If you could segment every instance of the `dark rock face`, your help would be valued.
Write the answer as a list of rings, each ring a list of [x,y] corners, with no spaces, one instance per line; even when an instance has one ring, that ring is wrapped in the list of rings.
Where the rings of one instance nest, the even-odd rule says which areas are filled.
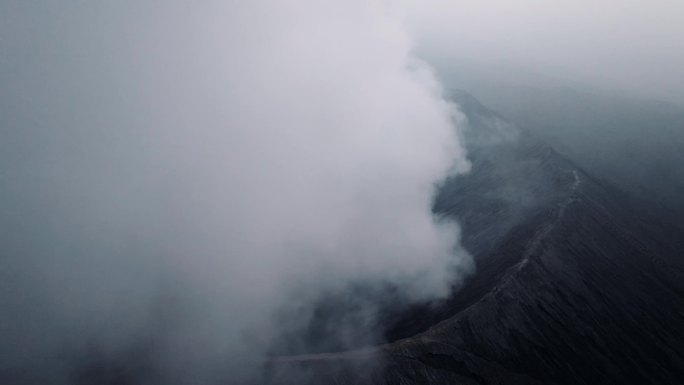
[[[431,363],[435,355],[460,362],[460,366],[468,369],[466,373],[479,373],[481,384],[542,383],[574,384],[619,383],[679,384],[684,378],[684,311],[683,292],[677,280],[682,271],[673,266],[675,250],[661,244],[644,230],[621,212],[615,202],[597,197],[599,187],[581,179],[580,186],[568,200],[551,212],[535,234],[524,241],[527,247],[519,262],[510,267],[497,286],[473,305],[424,333],[387,349],[389,357],[409,357],[422,363],[416,383],[428,383],[429,376],[440,375],[444,369]],[[391,369],[397,376],[403,369],[399,365]]]
[[[457,217],[463,226],[463,243],[476,257],[477,271],[459,291],[442,303],[413,307],[387,324],[387,339],[394,342],[372,349],[377,365],[367,371],[332,369],[330,365],[344,366],[345,362],[363,361],[367,350],[297,358],[297,365],[306,366],[314,383],[413,384],[684,384],[684,270],[681,256],[684,245],[684,230],[652,214],[650,203],[638,201],[587,174],[547,146],[511,126],[463,92],[453,95],[468,117],[471,128],[466,137],[473,162],[472,174],[446,181],[435,201],[435,213]]]

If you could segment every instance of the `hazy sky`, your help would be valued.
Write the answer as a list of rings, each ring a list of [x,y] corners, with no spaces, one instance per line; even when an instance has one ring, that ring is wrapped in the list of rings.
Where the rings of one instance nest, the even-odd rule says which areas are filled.
[[[448,66],[450,62],[474,62],[476,67],[484,63],[491,73],[504,72],[513,66],[547,75],[561,77],[599,87],[619,88],[638,94],[684,102],[684,2],[676,0],[597,0],[593,1],[585,0],[476,0],[469,1],[432,0],[414,3],[409,18],[421,45],[429,49],[434,58],[438,58],[440,65]]]

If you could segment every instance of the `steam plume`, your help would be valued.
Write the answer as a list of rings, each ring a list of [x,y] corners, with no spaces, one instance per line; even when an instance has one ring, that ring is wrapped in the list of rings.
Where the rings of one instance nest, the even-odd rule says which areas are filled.
[[[210,383],[223,377],[227,362],[244,369],[264,353],[279,329],[273,322],[275,309],[309,302],[290,294],[296,291],[310,297],[354,282],[387,282],[414,300],[443,295],[456,278],[452,273],[469,262],[458,248],[456,226],[437,222],[430,210],[435,183],[451,172],[465,172],[468,166],[454,126],[455,110],[444,98],[429,69],[411,55],[411,44],[394,9],[362,1],[210,2],[199,4],[142,2],[41,4],[14,3],[3,6],[13,38],[3,39],[0,81],[3,86],[1,160],[3,165],[2,234],[3,249],[0,304],[5,310],[0,318],[2,370],[5,376],[74,379],[73,363],[84,357],[112,360],[141,351],[154,373],[141,370],[140,376],[166,383]]]

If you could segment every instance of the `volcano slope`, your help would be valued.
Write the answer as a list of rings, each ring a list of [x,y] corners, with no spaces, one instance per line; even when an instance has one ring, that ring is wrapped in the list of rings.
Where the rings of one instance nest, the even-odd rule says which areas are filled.
[[[450,297],[442,302],[415,306],[384,322],[388,344],[345,352],[278,357],[268,363],[266,383],[301,383],[305,379],[314,383],[367,384],[684,384],[684,273],[682,255],[684,232],[679,226],[651,213],[650,204],[626,195],[574,165],[547,146],[509,124],[462,91],[452,94],[468,118],[467,142],[473,164],[472,173],[445,181],[435,201],[434,213],[458,218],[463,228],[463,244],[474,256],[478,270]],[[293,368],[306,377],[289,376]]]

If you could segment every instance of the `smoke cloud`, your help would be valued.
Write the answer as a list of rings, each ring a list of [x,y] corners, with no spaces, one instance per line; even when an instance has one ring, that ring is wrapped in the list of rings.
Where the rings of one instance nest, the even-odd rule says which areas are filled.
[[[246,380],[282,329],[275,316],[284,309],[299,312],[298,322],[306,323],[317,297],[357,283],[382,282],[410,301],[444,296],[471,262],[458,245],[458,226],[434,218],[430,210],[436,183],[449,174],[465,172],[469,167],[454,122],[459,118],[454,106],[446,102],[429,68],[415,57],[398,8],[361,1],[239,2],[207,1],[200,5],[181,2],[24,2],[6,1],[0,7],[0,107],[1,125],[0,258],[0,377],[6,383],[67,383],[99,375],[76,368],[83,363],[110,362],[121,376],[136,376],[150,383],[211,383],[231,376],[232,382]]]

